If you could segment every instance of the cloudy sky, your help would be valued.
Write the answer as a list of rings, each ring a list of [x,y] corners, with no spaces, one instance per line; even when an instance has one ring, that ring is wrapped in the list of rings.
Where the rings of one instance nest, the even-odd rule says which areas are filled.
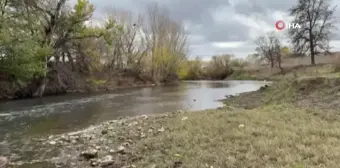
[[[96,7],[96,16],[99,17],[109,8],[114,8],[118,10],[126,10],[134,12],[139,12],[146,9],[147,5],[153,2],[157,2],[161,5],[169,9],[172,18],[183,22],[190,33],[190,53],[191,57],[200,57],[208,60],[211,55],[227,53],[240,57],[244,57],[254,52],[255,46],[253,43],[255,38],[264,33],[270,31],[276,31],[284,39],[285,31],[277,31],[275,28],[275,22],[278,20],[290,21],[286,11],[298,0],[209,0],[90,0]],[[334,50],[340,50],[340,38],[333,38],[331,44]],[[333,0],[334,5],[340,4],[339,0]],[[338,9],[335,15],[340,17],[340,9]]]

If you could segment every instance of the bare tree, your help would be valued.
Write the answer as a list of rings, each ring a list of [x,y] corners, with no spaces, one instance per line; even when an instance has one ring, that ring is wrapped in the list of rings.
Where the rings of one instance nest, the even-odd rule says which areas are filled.
[[[269,33],[263,36],[258,37],[256,41],[255,42],[258,47],[256,48],[257,54],[261,59],[270,62],[271,68],[273,68],[276,66],[275,65],[282,70],[281,63],[281,45],[280,41],[276,35],[272,32]]]
[[[289,34],[295,47],[295,52],[298,53],[309,55],[311,56],[311,64],[314,65],[315,63],[315,56],[323,52],[328,52],[329,48],[329,43],[330,37],[332,32],[331,31],[334,27],[334,20],[333,15],[336,7],[330,7],[331,0],[298,0],[298,3],[289,10],[290,15],[294,17],[293,23],[298,23],[302,27],[299,29],[289,29]]]
[[[146,15],[146,22],[144,25],[143,34],[147,42],[151,48],[151,72],[152,76],[156,81],[161,80],[171,80],[174,76],[179,65],[181,61],[185,59],[187,52],[187,42],[188,36],[181,22],[174,20],[170,18],[168,10],[161,7],[156,3],[149,5]]]
[[[140,74],[143,68],[141,64],[142,60],[146,55],[149,48],[146,45],[145,41],[142,37],[143,18],[141,14],[135,15],[131,12],[127,11],[117,11],[113,9],[109,11],[107,18],[114,20],[121,26],[121,31],[114,36],[116,36],[112,44],[107,52],[112,52],[108,54],[106,59],[109,69],[114,69],[119,71],[124,70],[128,70],[135,73]]]

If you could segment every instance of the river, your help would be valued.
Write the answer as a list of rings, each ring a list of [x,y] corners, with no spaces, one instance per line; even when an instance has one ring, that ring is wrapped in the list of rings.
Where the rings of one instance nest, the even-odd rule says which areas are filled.
[[[269,82],[247,81],[186,81],[178,85],[140,88],[124,89],[112,92],[91,94],[70,94],[58,96],[46,97],[39,99],[31,99],[2,102],[0,104],[0,142],[5,140],[11,142],[23,140],[29,137],[44,136],[74,131],[94,125],[104,121],[116,119],[121,116],[129,116],[146,115],[176,111],[181,110],[193,111],[216,108],[223,106],[223,104],[217,100],[225,98],[226,95],[235,95],[244,92],[254,91]],[[0,147],[0,156],[3,153]]]

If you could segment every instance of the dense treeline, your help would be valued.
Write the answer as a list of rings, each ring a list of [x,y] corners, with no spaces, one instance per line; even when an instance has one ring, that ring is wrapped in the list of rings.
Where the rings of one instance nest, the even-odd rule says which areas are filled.
[[[95,8],[88,0],[79,0],[73,7],[65,0],[1,0],[0,6],[0,98],[17,97],[32,97],[65,92],[69,90],[85,89],[100,84],[107,84],[107,88],[113,85],[123,85],[122,78],[127,77],[131,78],[131,84],[137,81],[157,83],[169,82],[177,80],[180,66],[186,60],[187,46],[187,35],[181,23],[171,19],[167,10],[160,7],[156,4],[150,5],[146,13],[135,16],[129,12],[109,12],[104,20],[96,20],[92,18]]]

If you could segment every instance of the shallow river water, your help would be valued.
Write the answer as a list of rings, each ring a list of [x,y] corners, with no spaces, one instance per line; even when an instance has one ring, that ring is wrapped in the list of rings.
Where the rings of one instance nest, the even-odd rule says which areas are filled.
[[[32,99],[3,102],[0,103],[0,142],[4,141],[11,142],[23,140],[28,137],[44,136],[74,131],[94,125],[104,121],[116,119],[120,116],[130,116],[145,115],[169,112],[173,112],[179,110],[185,110],[192,111],[216,108],[223,106],[223,104],[217,100],[225,98],[226,95],[235,95],[244,92],[254,91],[269,82],[249,81],[186,81],[178,85],[127,89],[104,93],[88,94],[70,94],[58,96],[46,97],[39,99]],[[0,143],[0,156],[3,152]]]

